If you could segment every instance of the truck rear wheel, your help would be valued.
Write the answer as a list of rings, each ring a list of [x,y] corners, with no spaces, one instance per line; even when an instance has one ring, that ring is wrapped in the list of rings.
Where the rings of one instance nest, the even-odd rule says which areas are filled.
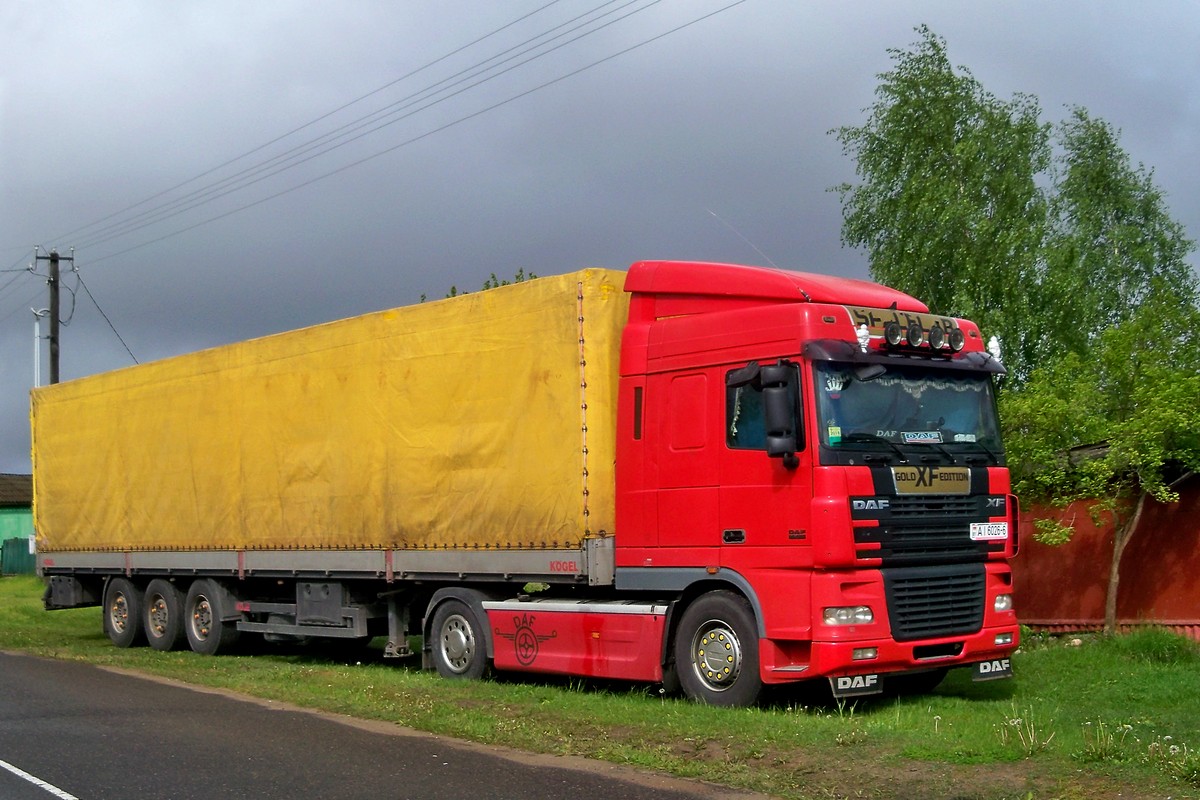
[[[482,628],[478,619],[468,604],[452,598],[438,606],[434,614],[431,628],[432,648],[432,659],[439,674],[444,677],[478,679],[486,672],[487,661]]]
[[[750,606],[741,596],[728,591],[714,591],[699,598],[685,610],[676,633],[674,648],[679,682],[685,694],[692,700],[710,705],[739,707],[753,705],[763,687],[759,670],[757,629]]]
[[[122,648],[127,648],[143,642],[142,608],[143,604],[143,595],[131,581],[125,578],[112,578],[106,586],[104,597],[104,612],[103,623],[104,631],[113,644]]]
[[[162,579],[155,579],[147,586],[144,603],[144,623],[146,638],[152,648],[162,651],[169,651],[179,647],[184,639],[183,619],[184,595],[172,582]]]
[[[184,603],[184,629],[190,648],[195,652],[207,655],[215,655],[228,651],[237,643],[239,632],[235,622],[222,622],[224,611],[222,604],[225,594],[213,580],[201,579],[192,583]]]

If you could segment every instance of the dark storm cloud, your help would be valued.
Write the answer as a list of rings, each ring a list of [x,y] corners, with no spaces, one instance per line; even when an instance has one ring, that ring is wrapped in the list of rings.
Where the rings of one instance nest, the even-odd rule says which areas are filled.
[[[828,130],[861,121],[890,48],[907,48],[922,22],[947,39],[953,63],[968,65],[988,90],[1004,98],[1020,90],[1040,97],[1047,120],[1061,119],[1066,104],[1080,104],[1123,130],[1126,150],[1155,170],[1175,216],[1195,235],[1200,228],[1200,203],[1191,168],[1200,117],[1199,11],[1190,3],[1147,3],[1129,8],[1090,3],[820,2],[753,0],[478,116],[471,115],[729,4],[720,0],[666,0],[548,56],[251,188],[110,241],[88,241],[111,224],[74,231],[202,173],[439,58],[545,3],[221,2],[176,5],[136,1],[91,4],[29,0],[0,10],[6,69],[0,77],[0,269],[28,264],[33,244],[78,249],[82,278],[139,360],[146,360],[443,294],[451,285],[476,290],[490,273],[509,277],[518,269],[547,274],[589,266],[622,267],[639,258],[729,259],[865,277],[865,256],[840,248],[838,198],[826,189],[854,174]],[[32,378],[33,315],[46,302],[44,282],[32,275],[0,272],[0,472],[28,469],[27,389]],[[304,131],[313,137],[436,81],[601,3],[565,0],[485,42]],[[83,294],[62,340],[65,379],[126,365],[131,358],[89,299]],[[159,237],[272,195],[394,146],[394,152],[210,224],[155,242]]]

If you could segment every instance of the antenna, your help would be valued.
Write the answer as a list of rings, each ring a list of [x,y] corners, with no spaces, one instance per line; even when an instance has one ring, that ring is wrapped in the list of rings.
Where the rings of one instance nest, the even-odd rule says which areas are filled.
[[[710,209],[706,209],[710,214],[723,224],[749,246],[762,258],[774,268],[781,269],[768,256],[738,230],[728,222]]]

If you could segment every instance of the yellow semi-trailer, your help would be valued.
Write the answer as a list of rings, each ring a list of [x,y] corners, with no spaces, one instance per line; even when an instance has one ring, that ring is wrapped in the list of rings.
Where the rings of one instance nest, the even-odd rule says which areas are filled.
[[[32,396],[35,528],[48,609],[99,605],[112,642],[220,654],[245,633],[285,640],[328,638],[360,641],[386,634],[388,656],[407,655],[409,636],[421,636],[424,663],[449,677],[477,677],[489,668],[661,682],[705,703],[752,704],[765,684],[824,678],[841,696],[934,685],[951,667],[973,667],[978,680],[1009,676],[1018,636],[1008,561],[1016,552],[1016,508],[998,434],[992,378],[1003,371],[971,322],[938,315],[907,294],[866,282],[768,268],[688,262],[638,262],[627,273],[593,269],[321,325],[37,389]]]
[[[32,394],[35,523],[40,571],[48,579],[48,608],[103,604],[105,631],[121,647],[143,641],[167,650],[187,642],[202,653],[227,649],[244,630],[279,637],[363,638],[387,633],[389,654],[406,654],[411,608],[427,605],[434,590],[422,577],[461,584],[530,582],[612,584],[617,360],[628,303],[621,286],[626,273],[593,269],[320,325],[36,389]]]
[[[71,552],[138,554],[136,562],[172,552],[246,553],[305,550],[366,551],[500,550],[580,547],[586,537],[613,531],[617,359],[628,305],[622,289],[625,272],[590,270],[409,307],[394,309],[217,348],[37,389],[31,395],[38,551],[59,563]]]

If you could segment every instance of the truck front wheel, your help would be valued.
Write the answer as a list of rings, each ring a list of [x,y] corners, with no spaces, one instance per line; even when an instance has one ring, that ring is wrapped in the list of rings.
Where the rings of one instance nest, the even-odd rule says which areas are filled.
[[[194,652],[206,655],[216,655],[231,649],[240,636],[235,622],[224,622],[222,618],[224,613],[222,605],[225,594],[213,580],[201,579],[193,582],[187,593],[184,605],[184,630],[190,647]]]
[[[122,648],[128,648],[142,642],[143,632],[142,617],[143,595],[131,581],[125,578],[113,578],[107,584],[104,597],[104,631],[113,644]]]
[[[182,643],[184,636],[183,619],[184,597],[181,591],[171,582],[163,579],[154,579],[147,587],[144,604],[145,630],[146,637],[151,647],[157,650],[166,651],[175,649]]]
[[[452,598],[438,606],[434,614],[431,627],[432,647],[432,659],[439,674],[444,677],[478,679],[485,673],[487,664],[486,653],[481,624],[468,604]]]
[[[753,705],[763,687],[759,670],[757,630],[751,608],[744,598],[730,591],[714,591],[699,598],[684,611],[676,633],[674,648],[679,682],[684,692],[690,699],[710,705],[740,707]]]

